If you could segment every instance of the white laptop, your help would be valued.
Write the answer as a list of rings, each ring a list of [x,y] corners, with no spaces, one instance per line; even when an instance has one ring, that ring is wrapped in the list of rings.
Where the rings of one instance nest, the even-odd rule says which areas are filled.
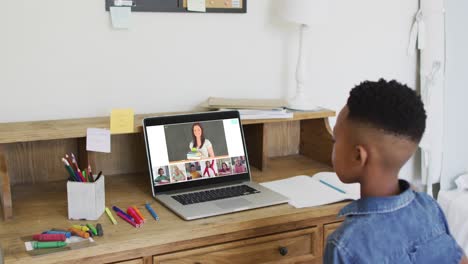
[[[203,113],[145,118],[143,124],[150,175],[150,183],[152,188],[153,196],[185,220],[190,220],[289,202],[287,198],[260,185],[252,182],[241,122],[238,111],[219,111]]]

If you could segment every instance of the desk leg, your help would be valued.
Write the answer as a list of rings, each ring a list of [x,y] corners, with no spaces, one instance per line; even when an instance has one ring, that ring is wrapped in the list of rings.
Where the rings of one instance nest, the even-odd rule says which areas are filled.
[[[267,165],[267,152],[266,148],[267,142],[267,138],[264,127],[264,124],[250,124],[248,125],[244,125],[243,128],[247,151],[248,155],[249,163],[260,170],[266,169]]]
[[[0,143],[0,195],[2,208],[3,212],[3,216],[4,220],[6,220],[13,218],[12,201],[11,193],[10,178],[8,173],[8,169],[6,159],[6,147]]]
[[[326,164],[332,167],[331,157],[333,146],[333,142],[332,131],[329,124],[328,118],[324,118],[322,119],[317,119],[301,120],[300,137],[300,146],[299,153],[312,159]]]

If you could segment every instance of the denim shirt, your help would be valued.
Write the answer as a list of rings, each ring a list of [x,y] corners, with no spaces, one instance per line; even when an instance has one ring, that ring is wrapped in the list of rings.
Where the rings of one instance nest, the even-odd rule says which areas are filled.
[[[342,225],[332,234],[328,237],[324,257],[324,263],[399,263],[403,264],[410,263],[454,263],[458,264],[463,256],[463,252],[449,232],[448,226],[443,212],[434,200],[426,194],[415,192],[409,188],[408,182],[401,180],[399,182],[401,194],[388,197],[373,197],[360,199],[349,204],[340,211],[339,216],[347,216]]]

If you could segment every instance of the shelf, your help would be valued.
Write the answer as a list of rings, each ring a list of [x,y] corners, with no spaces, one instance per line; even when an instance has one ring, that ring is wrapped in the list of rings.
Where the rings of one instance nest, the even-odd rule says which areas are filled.
[[[58,120],[40,121],[28,122],[0,123],[0,144],[23,142],[76,138],[81,138],[86,137],[87,128],[110,128],[110,116],[106,117],[100,117]],[[330,117],[335,115],[334,111],[324,109],[324,110],[313,112],[295,112],[293,118],[287,119],[246,120],[242,120],[243,125],[257,124],[290,121],[295,121],[307,119],[313,119]],[[142,133],[142,120],[147,117],[175,114],[184,114],[180,112],[175,113],[163,113],[143,114],[135,115],[135,133]]]
[[[68,263],[99,256],[99,260],[93,259],[95,263],[114,262],[120,259],[138,258],[149,252],[159,254],[212,244],[221,243],[223,239],[239,240],[253,235],[259,235],[307,227],[311,225],[310,219],[315,218],[323,221],[333,219],[345,203],[340,203],[314,208],[297,209],[287,204],[190,221],[184,221],[152,198],[147,174],[110,175],[105,178],[106,192],[106,206],[110,207],[115,205],[121,208],[136,205],[148,221],[142,228],[136,229],[117,218],[118,225],[112,225],[104,213],[98,221],[87,221],[94,224],[102,223],[105,235],[96,239],[96,246],[83,250],[76,250],[72,252],[58,253],[32,258],[27,255],[20,237],[37,233],[52,228],[65,228],[73,224],[86,223],[82,221],[68,221],[67,214],[66,182],[62,181],[38,184],[17,185],[13,187],[13,194],[15,215],[12,221],[1,223],[0,242],[4,250],[6,263],[53,263],[65,258]],[[262,182],[302,174],[311,174],[316,171],[331,170],[328,166],[299,155],[269,159],[270,167],[264,171],[252,169],[253,179]],[[160,217],[160,222],[155,222],[142,205],[149,201]],[[272,226],[280,226],[285,229],[271,230]]]

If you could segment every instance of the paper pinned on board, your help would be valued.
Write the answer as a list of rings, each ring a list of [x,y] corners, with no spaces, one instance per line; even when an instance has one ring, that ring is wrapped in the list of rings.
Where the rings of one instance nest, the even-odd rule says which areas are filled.
[[[112,6],[108,9],[110,10],[111,20],[113,28],[118,29],[129,29],[130,27],[130,23],[131,7],[129,6]]]
[[[188,11],[201,12],[206,12],[206,4],[205,0],[188,0],[187,5],[187,9]]]
[[[106,129],[94,128],[88,128],[87,131],[86,143],[86,147],[87,151],[91,151],[109,153],[111,152],[111,137],[110,130]]]
[[[110,124],[111,132],[112,134],[133,133],[134,131],[134,113],[133,109],[113,109],[111,112],[111,117]]]
[[[289,204],[297,208],[300,208],[318,206],[333,203],[345,200],[355,200],[360,198],[360,184],[345,184],[340,181],[335,173],[327,172],[321,172],[311,177],[311,176],[302,175],[280,180],[262,183],[260,184],[289,198]],[[344,194],[320,182],[320,179],[346,192]]]

